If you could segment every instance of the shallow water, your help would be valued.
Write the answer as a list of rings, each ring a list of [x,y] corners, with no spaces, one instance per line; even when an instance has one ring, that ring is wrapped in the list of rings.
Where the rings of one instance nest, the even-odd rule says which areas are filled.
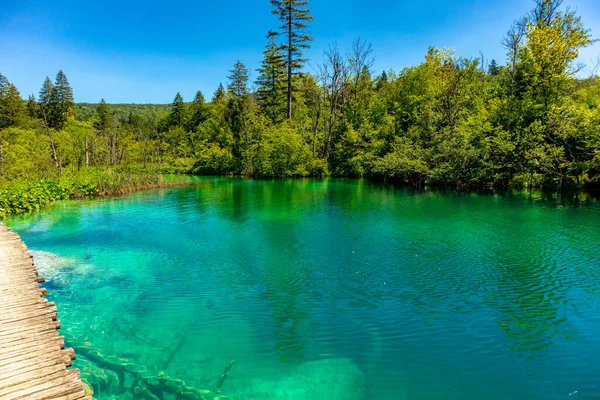
[[[299,180],[257,181],[208,177],[196,186],[139,193],[123,198],[59,203],[43,213],[15,217],[7,221],[29,246],[50,291],[50,299],[58,304],[62,333],[79,354],[75,364],[94,389],[97,400],[144,398],[130,389],[135,379],[118,367],[125,364],[149,377],[167,377],[198,389],[215,389],[220,374],[233,358],[235,362],[221,392],[236,399],[551,399],[596,398],[600,393],[600,202],[581,194],[579,203],[537,193],[478,194],[402,189],[360,180]],[[164,391],[158,398],[175,398]]]

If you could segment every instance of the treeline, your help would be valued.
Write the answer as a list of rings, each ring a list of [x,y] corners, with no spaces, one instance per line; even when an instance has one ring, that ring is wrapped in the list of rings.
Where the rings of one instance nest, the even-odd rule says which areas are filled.
[[[282,24],[268,34],[264,57],[253,83],[246,65],[239,61],[231,69],[226,87],[220,84],[208,103],[200,91],[191,102],[186,103],[179,93],[166,113],[159,106],[110,106],[103,101],[98,105],[74,104],[71,88],[61,71],[53,83],[47,78],[37,99],[22,100],[18,90],[2,76],[0,84],[0,176],[5,179],[58,175],[64,170],[129,164],[186,166],[196,174],[235,174],[258,177],[324,175],[366,177],[416,184],[432,184],[464,187],[479,185],[505,186],[587,187],[600,184],[600,81],[594,74],[584,79],[577,76],[579,69],[574,63],[581,49],[594,42],[574,11],[561,9],[561,0],[535,0],[533,11],[512,26],[502,42],[508,55],[505,64],[458,57],[453,50],[430,48],[421,64],[395,72],[391,70],[374,75],[371,44],[358,38],[346,52],[332,45],[326,52],[314,75],[301,71],[305,61],[302,52],[313,40],[307,31],[311,19],[306,0],[272,0],[274,13]]]
[[[120,126],[127,122],[130,114],[135,114],[146,120],[150,123],[153,123],[159,115],[166,113],[170,110],[170,104],[110,104],[111,111],[116,121]],[[86,103],[79,103],[75,103],[75,119],[82,121],[87,121],[91,120],[96,116],[98,104]]]

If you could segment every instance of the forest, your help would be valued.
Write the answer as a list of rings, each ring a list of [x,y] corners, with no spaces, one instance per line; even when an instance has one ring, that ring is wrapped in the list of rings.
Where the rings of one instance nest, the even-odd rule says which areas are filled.
[[[193,99],[185,99],[177,92],[171,105],[133,104],[77,103],[65,72],[59,70],[54,81],[47,77],[38,93],[25,99],[8,77],[0,76],[0,188],[19,182],[74,179],[81,174],[110,170],[131,172],[164,169],[195,174],[227,174],[258,178],[301,176],[326,176],[362,177],[414,185],[438,185],[456,187],[546,187],[556,189],[594,188],[600,186],[600,81],[596,73],[598,64],[586,67],[575,63],[581,49],[595,42],[575,11],[564,8],[561,0],[534,0],[531,13],[514,22],[501,42],[507,54],[504,62],[459,56],[453,48],[429,48],[420,64],[399,71],[374,72],[373,48],[369,42],[358,37],[348,50],[330,45],[312,73],[306,73],[304,53],[313,39],[309,33],[312,19],[307,0],[272,0],[274,26],[267,33],[262,63],[251,83],[248,69],[241,60],[231,67],[226,84],[220,84],[209,100],[199,90]]]

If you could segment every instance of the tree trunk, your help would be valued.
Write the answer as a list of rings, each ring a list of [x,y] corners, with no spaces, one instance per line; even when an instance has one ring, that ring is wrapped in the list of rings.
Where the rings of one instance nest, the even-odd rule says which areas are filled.
[[[287,96],[288,104],[288,119],[292,119],[292,6],[291,1],[288,7],[288,64],[287,62],[288,88]]]
[[[86,134],[85,139],[85,167],[87,168],[89,165],[89,147],[88,138]]]
[[[316,119],[313,134],[312,153],[313,157],[314,157],[316,149],[316,141],[319,125],[321,110],[320,106],[318,106],[316,117]]]
[[[3,145],[1,141],[0,143],[0,177],[4,176],[3,175],[3,166],[4,158]]]

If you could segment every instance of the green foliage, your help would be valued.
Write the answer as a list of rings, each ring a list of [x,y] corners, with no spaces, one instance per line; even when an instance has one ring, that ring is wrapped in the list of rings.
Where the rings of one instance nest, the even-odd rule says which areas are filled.
[[[47,76],[39,93],[39,116],[47,127],[53,129],[61,129],[66,123],[68,119],[74,115],[74,99],[72,90],[66,76],[60,69],[53,84]]]
[[[127,175],[143,176],[142,171],[167,172],[191,171],[196,174],[235,174],[254,177],[323,175],[361,176],[419,185],[428,184],[455,186],[547,186],[555,188],[580,188],[600,185],[600,80],[594,76],[583,80],[575,75],[573,63],[582,49],[594,41],[573,10],[560,11],[560,0],[536,0],[534,10],[511,29],[504,41],[508,57],[506,66],[492,60],[487,69],[474,60],[458,56],[453,49],[430,48],[420,64],[396,72],[390,69],[374,76],[371,45],[357,38],[347,52],[330,46],[315,75],[299,71],[304,61],[302,53],[312,39],[306,32],[310,18],[306,0],[271,1],[281,24],[277,32],[271,32],[256,79],[256,92],[248,88],[248,68],[239,60],[230,72],[227,90],[220,84],[209,104],[199,91],[191,103],[185,103],[179,92],[171,105],[91,104],[73,104],[73,95],[65,75],[60,70],[54,82],[46,78],[37,100],[31,96],[25,104],[16,88],[0,74],[0,179],[6,182],[47,179],[65,181],[65,177],[132,166],[116,175],[95,176],[95,189],[101,192],[117,192],[119,187],[138,185],[127,181]]]
[[[259,73],[255,82],[258,87],[256,94],[257,100],[266,116],[276,123],[284,120],[286,107],[285,92],[286,73],[285,60],[275,40],[275,37],[270,37],[267,47],[263,53],[264,57],[260,67],[257,71]]]
[[[287,124],[283,124],[276,129],[272,127],[267,128],[262,134],[261,140],[253,145],[251,149],[254,168],[254,175],[261,177],[305,176],[314,174],[314,170],[310,150],[308,146],[297,132]]]
[[[247,86],[248,82],[248,70],[243,63],[238,60],[234,66],[232,70],[228,71],[231,73],[228,77],[229,82],[228,85],[228,89],[232,95],[236,98],[240,98],[245,96],[248,94],[248,90]]]
[[[4,218],[9,215],[16,214],[38,210],[55,201],[95,196],[121,194],[140,189],[162,186],[165,182],[160,174],[151,172],[134,173],[127,171],[110,169],[108,170],[91,170],[84,173],[64,177],[60,179],[42,179],[30,181],[0,182],[0,218]]]
[[[6,128],[17,125],[23,122],[27,115],[27,111],[25,102],[22,99],[19,92],[15,86],[7,80],[7,78],[0,74],[0,129]]]
[[[197,160],[191,170],[191,173],[196,174],[226,174],[232,171],[234,167],[234,160],[230,150],[225,148],[223,148],[216,143],[203,143],[202,147],[200,148]]]
[[[131,114],[137,115],[144,119],[148,123],[153,124],[158,116],[168,112],[171,108],[171,104],[109,104],[115,119],[118,123],[126,123]],[[94,118],[96,114],[96,110],[99,104],[85,103],[75,103],[75,114],[77,119],[83,121],[88,121]]]

